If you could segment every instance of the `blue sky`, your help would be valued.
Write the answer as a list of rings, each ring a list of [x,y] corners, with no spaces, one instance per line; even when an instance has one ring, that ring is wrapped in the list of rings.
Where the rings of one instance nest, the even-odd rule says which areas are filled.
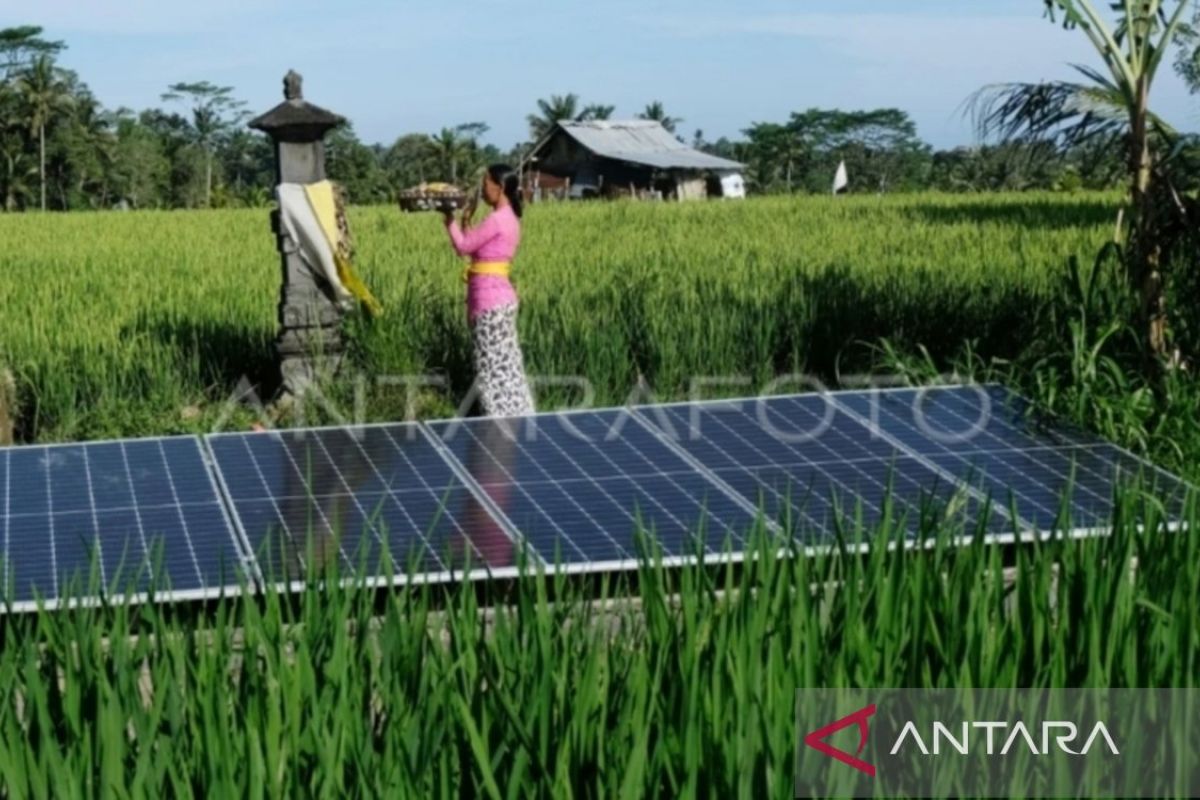
[[[688,137],[700,127],[708,138],[736,134],[751,121],[783,121],[791,111],[812,106],[854,108],[897,106],[911,112],[923,138],[939,147],[972,142],[972,132],[959,111],[965,98],[985,83],[1069,77],[1069,63],[1097,62],[1084,39],[1041,18],[1042,0],[684,0],[460,0],[186,0],[122,0],[118,4],[87,0],[0,0],[0,25],[39,24],[70,46],[61,61],[81,73],[106,106],[154,106],[169,82],[207,80],[233,86],[253,111],[265,110],[279,100],[281,75],[290,67],[304,73],[306,97],[348,117],[364,140],[389,142],[403,132],[431,132],[443,126],[482,119],[493,127],[486,139],[505,147],[526,137],[525,117],[539,97],[574,91],[586,101],[616,104],[618,116],[632,116],[650,100],[662,100]],[[1200,97],[1190,96],[1172,70],[1155,89],[1158,111],[1182,129],[1200,129]]]

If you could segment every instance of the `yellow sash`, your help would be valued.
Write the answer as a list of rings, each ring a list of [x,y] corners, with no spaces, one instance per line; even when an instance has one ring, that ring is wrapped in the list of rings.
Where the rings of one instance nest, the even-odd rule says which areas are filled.
[[[348,261],[338,253],[338,246],[342,238],[337,223],[337,209],[332,183],[328,180],[305,185],[305,193],[315,216],[333,253],[338,277],[347,290],[365,306],[371,316],[378,316],[382,314],[382,306],[357,275]]]
[[[468,281],[470,275],[493,275],[505,277],[509,277],[511,270],[511,264],[508,262],[477,262],[464,267],[462,279],[464,283]]]

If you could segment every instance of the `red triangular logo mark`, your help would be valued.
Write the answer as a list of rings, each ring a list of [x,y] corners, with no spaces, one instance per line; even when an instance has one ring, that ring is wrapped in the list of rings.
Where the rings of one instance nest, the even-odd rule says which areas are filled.
[[[876,704],[871,704],[845,717],[806,735],[804,739],[805,744],[871,777],[875,777],[876,771],[874,766],[856,757],[866,746],[869,729],[868,718],[876,713]],[[838,731],[855,724],[859,727],[860,743],[854,755],[836,748],[823,740]]]

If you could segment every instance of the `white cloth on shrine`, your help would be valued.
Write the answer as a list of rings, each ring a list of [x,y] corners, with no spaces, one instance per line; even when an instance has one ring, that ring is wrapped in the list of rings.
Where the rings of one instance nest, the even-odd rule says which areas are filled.
[[[331,245],[309,201],[304,184],[284,183],[277,187],[277,197],[279,202],[281,223],[285,232],[297,245],[301,257],[313,272],[325,280],[333,290],[339,303],[346,305],[354,302],[354,296],[345,286],[339,276]]]

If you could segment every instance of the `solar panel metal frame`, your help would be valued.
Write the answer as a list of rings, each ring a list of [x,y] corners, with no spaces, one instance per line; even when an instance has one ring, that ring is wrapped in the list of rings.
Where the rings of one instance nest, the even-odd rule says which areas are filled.
[[[823,389],[815,392],[699,400],[687,400],[648,404],[628,407],[642,417],[646,425],[657,427],[652,420],[645,418],[647,410],[659,408],[699,407],[743,403],[756,403],[772,399],[798,398],[825,395],[831,398],[838,411],[860,423],[869,432],[869,422],[837,400],[838,396],[934,391],[973,388],[995,388],[1005,391],[1026,402],[1031,401],[1000,383],[990,382],[975,384],[932,384],[920,386],[902,385],[872,388]],[[1019,533],[986,533],[982,538],[984,544],[1006,546],[1043,542],[1058,538],[1082,540],[1110,535],[1113,528],[1104,525],[1073,528],[1067,531],[1037,531],[1020,518]],[[893,446],[962,488],[980,502],[985,502],[1011,520],[1012,512],[995,499],[984,495],[958,477],[932,463],[925,465],[927,459],[896,440],[894,436],[885,434]],[[1200,490],[1193,484],[1119,445],[1102,439],[1102,444],[1143,465],[1163,477],[1183,485],[1191,497],[1200,497]],[[936,539],[889,541],[886,549],[928,549],[936,546]],[[831,545],[808,545],[791,549],[808,557],[825,555],[838,550],[843,546]],[[871,542],[845,543],[845,549],[851,552],[866,553],[875,545]],[[949,540],[952,545],[964,547],[978,541],[974,535],[958,535]],[[721,483],[727,491],[737,492],[708,468],[700,465],[712,479]],[[663,440],[680,453],[692,457],[663,431]],[[1184,523],[1167,519],[1165,526],[1169,532],[1183,530]]]
[[[153,593],[145,591],[107,593],[104,597],[89,595],[64,599],[60,596],[7,602],[0,597],[0,616],[9,613],[32,613],[43,609],[49,611],[94,608],[104,605],[141,605],[152,601],[173,603],[206,602],[242,594],[244,590],[254,591],[257,562],[250,553],[228,504],[224,486],[220,486],[203,435],[179,435],[125,439],[102,439],[79,442],[55,442],[43,444],[17,445],[0,448],[0,453],[5,453],[5,502],[6,536],[11,532],[10,491],[12,453],[18,451],[44,450],[48,451],[60,449],[173,441],[189,441],[194,444],[212,493],[213,502],[219,510],[238,558],[237,569],[243,573],[244,581],[199,589],[154,588]]]

